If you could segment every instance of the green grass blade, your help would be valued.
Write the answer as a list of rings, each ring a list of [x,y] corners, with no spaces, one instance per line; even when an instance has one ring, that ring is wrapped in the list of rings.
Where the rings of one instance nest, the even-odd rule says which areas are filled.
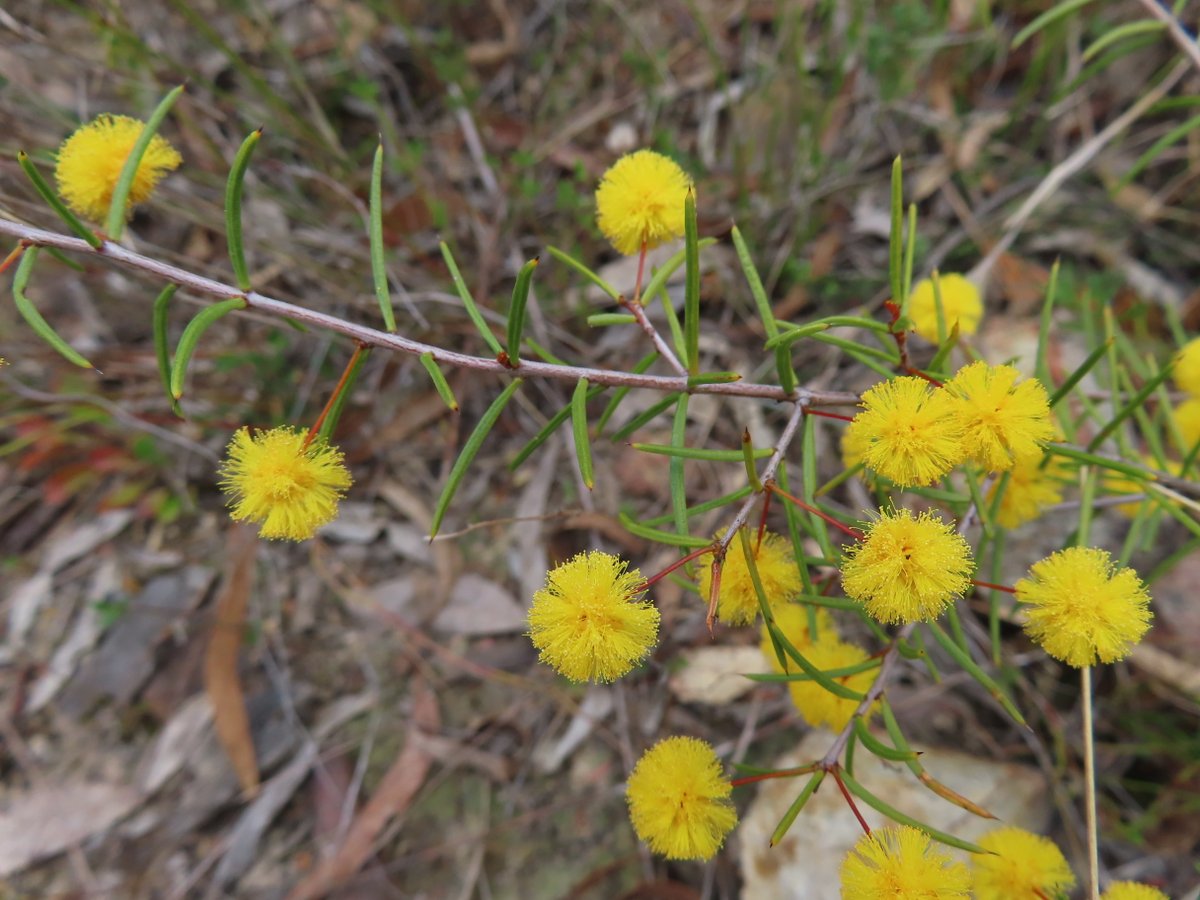
[[[377,146],[373,160],[369,197],[369,236],[371,269],[375,294],[386,329],[390,333],[394,333],[396,329],[395,316],[389,289],[383,235],[382,182],[384,155],[384,148],[381,141]]]
[[[173,412],[178,416],[182,415],[177,400],[171,393],[171,369],[168,334],[168,319],[169,303],[179,286],[170,283],[157,296],[153,304],[152,321],[152,328],[156,354],[157,367]]]
[[[263,133],[261,126],[246,137],[236,154],[226,183],[225,202],[225,216],[228,252],[236,283],[242,291],[250,291],[251,283],[246,265],[242,224],[242,200],[244,180],[251,156]]]
[[[1048,26],[1089,4],[1093,0],[1064,0],[1038,16],[1016,34],[1010,46],[1014,51],[1031,37]]]
[[[1108,423],[1100,430],[1088,445],[1087,449],[1094,452],[1112,432],[1134,413],[1169,375],[1173,369],[1173,365],[1167,365],[1146,382],[1143,386],[1125,405],[1121,407]]]
[[[526,309],[533,275],[539,263],[539,259],[535,257],[524,264],[519,271],[515,282],[507,319],[507,339],[509,364],[515,366],[520,364],[519,356],[526,315]]]
[[[1050,271],[1045,298],[1042,306],[1039,323],[1038,343],[1036,353],[1035,374],[1045,387],[1051,384],[1051,375],[1048,362],[1048,352],[1053,313],[1057,295],[1057,288],[1060,266],[1060,259],[1056,258]]]
[[[114,241],[119,240],[126,220],[127,201],[137,170],[150,143],[169,111],[185,89],[185,85],[179,85],[168,93],[158,105],[145,124],[126,159],[113,191],[105,227],[106,234]]]
[[[523,382],[518,378],[510,382],[484,413],[469,437],[453,466],[435,508],[430,528],[430,537],[436,536],[446,512],[470,465],[507,404]]]
[[[1200,116],[1193,116],[1170,131],[1158,140],[1134,162],[1130,168],[1117,183],[1113,190],[1120,190],[1125,187],[1154,161],[1166,148],[1178,141],[1200,126]]]
[[[23,253],[13,278],[12,293],[16,307],[25,320],[38,336],[70,362],[82,368],[95,368],[92,364],[61,337],[47,322],[26,295],[26,291],[38,254],[38,248],[30,245]]]
[[[172,363],[171,380],[171,395],[176,401],[182,397],[187,369],[198,342],[206,330],[219,319],[234,311],[246,308],[247,302],[243,297],[234,297],[213,304],[200,311],[189,323],[182,334]]]
[[[498,340],[486,323],[476,304],[472,295],[464,280],[448,245],[442,240],[440,247],[443,258],[451,275],[453,283],[468,315],[485,342],[497,358],[504,352]]]
[[[1128,23],[1106,30],[1104,34],[1086,48],[1082,55],[1081,60],[1085,64],[1089,62],[1111,45],[1131,37],[1159,32],[1166,27],[1165,23],[1155,20],[1143,20]]]
[[[700,287],[700,275],[697,218],[694,192],[689,189],[685,202],[685,295],[684,338],[686,353],[686,365],[688,372],[694,375],[699,373]]]
[[[580,474],[584,484],[588,490],[594,489],[594,473],[587,417],[587,402],[589,383],[586,378],[580,378],[573,392],[571,407],[572,413],[572,426],[576,455]]]
[[[23,150],[17,153],[18,163],[32,183],[38,193],[59,216],[73,233],[84,240],[94,249],[99,249],[103,243],[102,239],[82,222],[64,203],[46,181]]]

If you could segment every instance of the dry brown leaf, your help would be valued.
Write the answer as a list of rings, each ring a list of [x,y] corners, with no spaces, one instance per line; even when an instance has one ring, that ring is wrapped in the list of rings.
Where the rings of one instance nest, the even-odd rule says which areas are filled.
[[[409,725],[413,731],[366,805],[352,822],[343,842],[336,852],[296,885],[287,896],[287,900],[314,900],[325,895],[355,875],[371,854],[377,837],[393,817],[403,814],[422,785],[434,759],[414,732],[421,731],[435,734],[440,727],[440,715],[435,694],[415,675],[412,681],[412,714]]]
[[[259,543],[244,526],[233,526],[230,531],[227,543],[228,558],[224,586],[217,600],[214,624],[205,659],[204,676],[205,690],[213,709],[215,730],[246,795],[253,798],[258,792],[259,776],[251,728],[237,666],[245,621],[247,604],[252,582]]]

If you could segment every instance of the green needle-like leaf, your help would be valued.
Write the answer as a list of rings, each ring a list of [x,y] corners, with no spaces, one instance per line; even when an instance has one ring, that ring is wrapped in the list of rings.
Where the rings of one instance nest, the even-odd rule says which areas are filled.
[[[371,347],[361,347],[354,357],[349,370],[346,374],[334,399],[332,404],[321,423],[316,439],[321,442],[328,444],[332,442],[332,438],[342,415],[347,401],[353,390],[363,366],[371,352]]]
[[[455,412],[459,412],[459,405],[448,382],[435,361],[432,351],[427,351],[419,355],[419,360],[429,375],[439,395],[448,408]]]
[[[685,202],[685,264],[686,265],[684,331],[687,370],[693,375],[699,373],[700,277],[697,218],[694,193],[689,189]]]
[[[471,320],[493,353],[498,357],[504,352],[498,340],[488,326],[479,310],[473,297],[464,280],[448,245],[443,241],[440,245],[442,256],[449,270],[456,290]]]
[[[669,456],[676,459],[685,459],[730,462],[740,462],[743,458],[742,450],[720,450],[679,445],[668,445],[641,443],[636,442],[629,445],[634,449],[644,452]],[[756,459],[769,457],[773,451],[769,448],[758,448],[752,453]],[[689,395],[685,394],[680,396],[680,402]]]
[[[822,782],[826,774],[825,769],[817,769],[811,776],[809,780],[781,819],[771,837],[770,846],[774,847],[782,840],[808,801],[815,792]]]
[[[114,188],[105,225],[105,231],[109,238],[115,241],[119,240],[125,223],[128,198],[137,170],[150,143],[171,108],[185,89],[185,85],[179,85],[167,94],[160,102],[147,121],[129,153]]]
[[[519,354],[525,320],[525,313],[531,286],[532,277],[539,263],[539,259],[535,257],[524,264],[519,271],[515,282],[508,315],[507,328],[508,357],[510,365],[519,365]]]
[[[981,669],[967,653],[935,622],[924,623],[939,644],[955,661],[962,668],[992,695],[1018,724],[1025,725],[1025,719],[1013,702],[995,680]]]
[[[152,327],[158,370],[173,411],[178,416],[182,415],[177,401],[171,392],[171,370],[168,333],[168,319],[169,303],[179,285],[169,284],[157,296],[153,304]]]
[[[684,548],[697,548],[711,544],[710,540],[702,537],[665,531],[647,526],[634,520],[628,514],[621,512],[618,517],[621,523],[631,534],[649,541]]]
[[[389,289],[383,237],[382,181],[384,149],[382,141],[377,147],[374,155],[369,195],[369,237],[371,266],[374,290],[386,329],[390,334],[396,331],[395,316]]]
[[[571,408],[572,412],[572,428],[577,460],[581,477],[586,488],[591,491],[594,486],[594,475],[587,416],[587,401],[589,386],[587,378],[581,378],[577,383],[573,393]]]
[[[621,298],[620,292],[591,269],[558,248],[553,246],[547,246],[547,251],[552,257],[582,275],[598,287],[615,302],[620,302]]]
[[[225,204],[225,212],[228,252],[237,285],[242,291],[250,291],[251,284],[245,260],[244,242],[242,227],[242,199],[244,180],[250,158],[263,132],[261,127],[249,134],[236,154],[226,183]]]
[[[184,383],[189,362],[200,339],[206,330],[219,319],[234,311],[246,308],[248,302],[242,297],[234,297],[213,304],[200,311],[187,325],[180,339],[172,365],[171,380],[171,396],[177,400],[182,397]]]
[[[523,382],[519,378],[511,381],[485,412],[464,446],[454,464],[435,508],[430,529],[431,538],[437,534],[448,507],[463,479],[468,468],[507,404]]]
[[[671,455],[668,471],[669,479],[669,488],[675,528],[677,533],[682,536],[689,534],[686,493],[684,459],[680,454],[691,449],[686,446],[686,431],[688,414],[689,394],[683,394],[678,399],[672,427],[670,451],[674,451]],[[640,445],[634,444],[635,449]]]
[[[901,157],[897,156],[893,162],[891,177],[889,252],[889,281],[893,303],[900,307],[902,316],[907,312],[903,307],[904,294],[903,287],[903,205],[902,182],[902,164]]]
[[[65,341],[46,321],[27,297],[26,291],[37,257],[39,248],[30,246],[25,249],[13,278],[12,293],[16,307],[30,327],[49,345],[69,361],[82,368],[95,368],[92,364]]]
[[[94,249],[100,248],[103,243],[102,239],[83,223],[64,203],[46,181],[24,151],[18,151],[17,158],[19,165],[30,180],[39,194],[60,217],[72,232],[84,240]]]
[[[847,772],[843,770],[839,775],[849,791],[868,805],[897,823],[908,825],[924,832],[937,841],[969,852],[983,854],[987,852],[981,847],[934,828],[902,812],[879,798],[862,786]]]

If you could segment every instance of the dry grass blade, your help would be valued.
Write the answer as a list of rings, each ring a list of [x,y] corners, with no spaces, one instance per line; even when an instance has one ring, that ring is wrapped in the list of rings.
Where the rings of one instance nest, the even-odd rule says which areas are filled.
[[[376,839],[390,820],[405,811],[422,785],[434,759],[425,741],[420,740],[419,732],[434,732],[440,727],[440,715],[436,697],[423,682],[413,678],[411,726],[413,730],[367,804],[353,821],[342,844],[333,856],[324,861],[287,895],[287,900],[313,900],[326,895],[353,876],[370,856]]]
[[[205,657],[204,676],[205,691],[213,708],[216,732],[247,797],[256,796],[259,788],[259,776],[250,723],[245,705],[245,700],[237,670],[238,653],[242,642],[248,597],[250,592],[259,542],[243,527],[235,526],[230,531],[227,543],[228,562],[223,589],[217,600],[215,621]]]

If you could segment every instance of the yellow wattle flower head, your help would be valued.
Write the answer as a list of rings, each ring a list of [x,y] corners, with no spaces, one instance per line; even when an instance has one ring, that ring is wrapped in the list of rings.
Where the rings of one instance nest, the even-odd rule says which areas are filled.
[[[1126,657],[1150,627],[1149,594],[1133,569],[1115,567],[1108,552],[1095,548],[1072,547],[1052,554],[1031,567],[1029,577],[1019,580],[1014,587],[1017,600],[1027,606],[1028,620],[1024,630],[1051,656],[1074,667],[1113,662]]]
[[[732,784],[723,775],[720,761],[709,743],[690,737],[670,737],[659,742],[643,754],[628,779],[626,795],[631,822],[637,835],[652,851],[669,859],[688,860],[706,860],[713,857],[737,822],[737,813],[731,800]]]
[[[846,595],[862,603],[871,616],[883,623],[903,623],[933,620],[969,586],[974,564],[968,542],[949,525],[928,511],[914,517],[907,509],[892,512],[881,510],[878,519],[869,524],[864,539],[848,549],[841,565],[843,587]]]
[[[808,723],[814,726],[824,726],[836,732],[844,728],[859,705],[859,701],[833,694],[814,680],[788,682],[789,693],[794,706]],[[842,641],[831,631],[824,631],[814,643],[800,649],[807,661],[820,670],[827,671],[856,665],[867,661],[869,655],[860,647],[852,643]],[[832,677],[835,682],[864,695],[876,679],[877,671],[870,669],[855,674]],[[877,709],[877,703],[865,713],[864,720],[869,719]],[[792,662],[790,669],[792,673],[800,673],[799,666]]]
[[[978,845],[992,853],[972,855],[975,900],[1011,900],[1015,898],[1056,897],[1064,895],[1074,886],[1076,879],[1060,849],[1049,839],[1014,826],[993,829],[977,841]]]
[[[1101,900],[1170,900],[1167,894],[1160,890],[1151,886],[1131,881],[1115,882],[1101,895]]]
[[[843,438],[843,444],[858,447],[867,467],[903,487],[914,485],[926,486],[935,483],[964,459],[963,426],[955,416],[953,399],[942,389],[933,390],[925,380],[911,376],[903,376],[877,384],[864,393],[860,404],[864,409],[854,417]]]
[[[1179,429],[1184,445],[1180,450],[1182,455],[1186,457],[1200,440],[1200,397],[1187,400],[1175,407],[1172,412],[1173,417]]]
[[[1151,492],[1147,481],[1140,480],[1128,475],[1110,470],[1103,473],[1101,480],[1101,486],[1104,494],[1119,495],[1124,494],[1137,495],[1143,498],[1152,498],[1156,496]],[[1135,518],[1144,500],[1140,499],[1121,504],[1115,507],[1118,512],[1128,518]],[[1160,467],[1158,462],[1150,453],[1142,453],[1139,461],[1152,472],[1158,471]],[[1165,470],[1170,474],[1178,476],[1182,471],[1182,463],[1175,460],[1165,460]]]
[[[622,157],[604,173],[595,194],[598,226],[617,251],[626,255],[638,254],[643,246],[651,248],[684,235],[684,207],[687,194],[692,188],[692,181],[679,165],[666,156],[651,150],[640,150]]]
[[[1009,470],[1007,483],[995,519],[1002,527],[1010,529],[1038,518],[1043,508],[1061,502],[1063,479],[1067,467],[1055,457],[1043,465],[1040,459],[1028,459],[1017,463]],[[996,479],[987,495],[987,503],[992,503],[999,488],[1000,479]]]
[[[60,195],[69,207],[77,213],[96,222],[106,218],[116,184],[124,164],[144,126],[142,121],[123,115],[102,114],[89,123],[78,128],[62,143],[57,155],[56,178]],[[127,213],[137,204],[148,199],[163,176],[181,165],[182,158],[176,149],[161,135],[156,134],[151,140],[136,171],[129,194]]]
[[[964,276],[954,273],[939,275],[938,282],[942,304],[945,335],[949,335],[957,321],[960,335],[971,335],[976,332],[983,313],[983,305],[979,289]],[[936,300],[932,280],[924,279],[914,285],[910,294],[907,312],[917,334],[933,343],[938,343],[938,324]]]
[[[353,481],[344,464],[342,451],[316,440],[305,446],[308,432],[284,426],[252,434],[245,426],[235,433],[228,446],[226,459],[220,467],[221,489],[228,495],[233,520],[261,523],[259,535],[269,539],[305,540],[336,517],[339,501]]]
[[[1175,356],[1175,367],[1172,374],[1175,384],[1182,390],[1194,397],[1200,398],[1200,338],[1195,338],[1183,346]]]
[[[933,845],[930,836],[906,824],[876,829],[860,838],[844,859],[841,868],[841,897],[845,900],[968,900],[971,881],[967,868]]]
[[[760,543],[756,534],[751,535],[750,543],[754,550],[754,561],[768,603],[773,607],[790,600],[802,590],[802,582],[789,541],[774,533],[765,532]],[[739,537],[735,537],[730,544],[722,567],[719,587],[717,613],[720,621],[733,625],[751,624],[759,613],[758,599]],[[710,594],[712,580],[711,565],[701,566],[698,585],[701,598],[707,600]],[[716,533],[715,538],[719,540],[726,534],[724,528]]]
[[[802,652],[814,642],[827,636],[837,637],[836,627],[827,609],[798,603],[782,603],[771,607],[777,627],[796,649]],[[780,664],[765,621],[760,630],[760,649],[774,671],[781,674],[785,671]],[[789,659],[789,671],[797,671],[797,665]],[[812,632],[811,624],[815,624],[816,634]]]
[[[964,367],[943,387],[953,399],[954,415],[963,429],[966,454],[990,473],[1008,471],[1015,463],[1041,459],[1045,444],[1056,437],[1055,426],[1051,419],[1048,394],[1040,382],[1032,378],[1016,383],[1020,373],[1014,366],[992,366],[979,360]]]
[[[540,659],[571,681],[612,681],[626,674],[648,654],[656,642],[660,616],[657,608],[643,599],[642,587],[644,580],[638,569],[631,569],[617,556],[599,551],[588,551],[577,555],[548,572],[545,586],[535,592],[528,616],[532,643],[540,652]]]

